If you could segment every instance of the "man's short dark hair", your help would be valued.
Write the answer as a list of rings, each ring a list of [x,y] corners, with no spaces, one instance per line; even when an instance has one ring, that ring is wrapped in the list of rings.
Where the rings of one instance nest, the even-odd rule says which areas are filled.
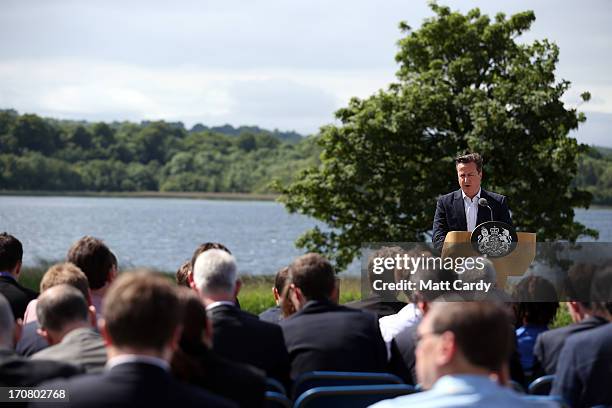
[[[449,331],[453,333],[455,338],[455,343],[465,357],[471,364],[491,370],[499,370],[504,362],[508,361],[513,345],[513,331],[509,315],[505,308],[496,302],[435,302],[430,313],[433,313],[432,320],[432,329],[434,333],[439,334]]]
[[[153,349],[161,351],[171,339],[177,327],[182,322],[182,312],[176,288],[172,285],[168,278],[160,274],[146,271],[135,271],[122,274],[111,286],[105,298],[103,310],[107,331],[113,342],[118,347],[130,347],[136,349]]]
[[[309,300],[328,300],[335,287],[335,276],[333,268],[329,261],[319,254],[313,253],[309,253],[295,259],[289,267],[289,274],[291,283],[301,290],[305,298]]]
[[[581,303],[583,307],[590,309],[591,307],[591,298],[590,294],[593,277],[599,266],[595,264],[587,263],[578,263],[570,268],[564,283],[565,300],[570,301],[576,301]]]
[[[37,318],[41,328],[55,331],[59,331],[63,330],[65,326],[71,323],[87,321],[88,313],[88,306],[85,298],[81,292],[73,286],[66,284],[60,284],[49,289],[40,295],[36,304],[36,310]]]
[[[595,310],[606,313],[606,312],[612,315],[612,264],[608,263],[607,265],[604,265],[597,270],[593,277],[591,290],[592,302],[592,308]]]
[[[214,242],[206,242],[199,245],[194,252],[191,259],[191,270],[192,270],[199,255],[203,254],[202,253],[212,249],[217,249],[225,251],[231,255],[231,251],[224,245],[220,243]]]
[[[539,276],[532,275],[523,278],[517,285],[513,292],[514,307],[517,325],[521,327],[524,323],[538,325],[547,325],[551,323],[555,316],[558,308],[558,297],[554,286],[546,279]]]
[[[280,295],[281,294],[282,294],[288,279],[289,275],[289,267],[282,267],[276,274],[274,282],[274,287]]]
[[[17,264],[17,263],[22,261],[23,253],[23,248],[21,242],[13,236],[5,232],[0,233],[0,271],[11,271]]]
[[[480,174],[481,170],[482,172],[483,160],[480,154],[473,152],[475,153],[470,153],[459,156],[455,158],[455,164],[456,166],[460,164],[461,163],[475,163],[477,168],[477,170]]]
[[[102,288],[106,284],[110,272],[113,266],[117,264],[116,258],[102,240],[91,236],[85,236],[74,243],[69,250],[67,256],[67,261],[71,262],[77,266],[84,272],[88,279],[90,288],[94,290]]]

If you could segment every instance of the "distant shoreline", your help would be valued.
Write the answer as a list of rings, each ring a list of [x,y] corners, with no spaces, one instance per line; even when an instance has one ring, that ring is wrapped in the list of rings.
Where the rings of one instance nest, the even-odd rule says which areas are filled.
[[[279,195],[275,194],[241,193],[225,192],[166,192],[150,191],[128,192],[102,192],[80,191],[53,191],[19,190],[0,190],[0,196],[36,196],[79,197],[103,197],[126,198],[172,198],[193,199],[216,200],[255,201],[275,201]]]

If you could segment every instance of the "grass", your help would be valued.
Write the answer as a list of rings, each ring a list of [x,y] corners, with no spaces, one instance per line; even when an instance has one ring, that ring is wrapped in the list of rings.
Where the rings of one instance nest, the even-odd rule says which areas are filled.
[[[243,283],[242,288],[238,297],[241,305],[241,308],[252,313],[257,314],[275,305],[272,292],[274,277],[266,275],[262,276],[247,275],[241,277]],[[340,276],[340,303],[343,304],[361,298],[361,283],[359,277]],[[39,290],[39,283],[44,273],[52,263],[50,262],[42,262],[34,267],[24,267],[19,279],[20,283],[25,286],[37,291]],[[561,327],[571,323],[571,318],[564,304],[561,303],[553,323],[549,326],[552,328]],[[169,279],[174,279],[174,273],[167,273]]]

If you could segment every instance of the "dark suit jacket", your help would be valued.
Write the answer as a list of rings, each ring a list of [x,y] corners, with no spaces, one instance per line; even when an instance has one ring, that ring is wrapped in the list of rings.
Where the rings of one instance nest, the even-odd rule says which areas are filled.
[[[259,318],[260,320],[272,323],[278,323],[283,319],[282,314],[281,308],[279,306],[275,306],[265,310],[265,311],[259,314]]]
[[[460,189],[442,196],[438,199],[434,218],[432,242],[436,248],[442,248],[446,234],[451,231],[467,231],[467,224],[463,197]],[[493,220],[504,222],[512,226],[512,222],[507,203],[507,199],[505,196],[481,189],[481,193],[480,197],[487,199],[493,213]],[[492,219],[488,208],[484,207],[479,207],[477,215],[476,226]]]
[[[175,376],[182,381],[205,388],[209,391],[236,402],[242,408],[262,408],[264,404],[264,398],[266,390],[266,377],[265,372],[247,364],[239,363],[219,356],[201,343],[195,344],[181,341],[180,348],[175,354],[172,361],[172,370]]]
[[[15,319],[22,319],[24,315],[27,306],[30,301],[38,297],[38,293],[28,288],[22,286],[16,281],[10,277],[0,276],[0,293],[4,295],[10,304]]]
[[[28,357],[50,346],[46,339],[38,334],[37,330],[39,327],[38,321],[26,323],[23,327],[21,336],[16,346],[16,350],[18,354]]]
[[[551,393],[553,395],[561,395],[572,408],[597,406],[596,405],[612,406],[612,388],[611,384],[612,372],[612,323],[607,323],[596,328],[571,335],[566,340],[560,354]]]
[[[219,355],[228,359],[252,365],[265,371],[268,377],[274,378],[284,384],[289,385],[289,375],[290,363],[281,328],[276,324],[260,321],[256,316],[229,305],[223,304],[208,310],[208,314],[213,324],[213,350]]]
[[[30,387],[35,386],[44,381],[59,377],[68,377],[83,373],[83,369],[71,364],[61,362],[41,360],[35,361],[19,356],[12,350],[4,348],[0,348],[0,386],[15,386]]]
[[[382,338],[377,317],[373,314],[342,306],[326,301],[309,301],[302,310],[283,320],[280,324],[283,330],[291,361],[291,375],[293,379],[305,372],[316,370],[381,372],[387,370],[387,353],[385,344]]]
[[[534,355],[536,358],[536,367],[541,367],[541,375],[549,374],[550,375],[555,374],[558,360],[561,350],[567,338],[571,335],[586,330],[590,330],[608,322],[605,319],[597,317],[590,317],[579,322],[541,333],[537,338],[534,348]]]
[[[378,318],[398,313],[407,303],[396,300],[386,300],[381,296],[377,294],[373,294],[365,299],[346,303],[345,306],[357,309],[366,310],[376,313]]]
[[[163,369],[151,364],[135,362],[118,365],[102,374],[85,375],[74,377],[65,381],[52,382],[43,384],[44,388],[59,389],[67,389],[69,396],[70,402],[63,404],[44,402],[31,405],[35,407],[67,406],[72,407],[141,407],[145,408],[158,407],[236,407],[236,405],[201,388],[179,382]]]

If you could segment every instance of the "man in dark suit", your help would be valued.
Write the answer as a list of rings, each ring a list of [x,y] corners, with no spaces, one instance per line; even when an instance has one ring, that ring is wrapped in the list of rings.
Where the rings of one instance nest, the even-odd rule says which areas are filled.
[[[568,301],[566,305],[574,323],[569,325],[546,331],[538,335],[534,348],[535,363],[534,368],[535,376],[555,374],[560,353],[567,338],[576,333],[593,329],[607,323],[606,313],[597,308],[593,308],[589,298],[589,291],[593,277],[598,267],[593,264],[577,264],[569,270],[565,283],[565,291]]]
[[[441,249],[448,232],[453,231],[473,231],[476,226],[487,221],[500,221],[512,225],[506,197],[502,195],[480,189],[483,175],[482,168],[483,162],[481,156],[476,152],[459,157],[455,161],[460,189],[442,196],[438,199],[434,219],[432,240],[436,248]],[[492,213],[485,207],[479,208],[478,202],[481,197],[487,200]]]
[[[552,388],[551,395],[561,395],[570,406],[575,407],[612,406],[612,388],[609,381],[612,377],[612,266],[599,268],[595,273],[591,287],[592,308],[601,312],[609,322],[592,329],[571,335],[567,338],[559,356]]]
[[[373,314],[339,305],[331,300],[335,287],[335,276],[331,264],[319,254],[310,253],[296,259],[290,266],[290,275],[289,298],[296,308],[297,312],[280,323],[283,330],[291,361],[291,375],[294,379],[302,373],[315,370],[354,371],[380,372],[387,370],[387,350],[379,329],[377,317]]]
[[[234,257],[227,252],[220,249],[210,249],[198,255],[193,268],[193,277],[195,285],[205,305],[213,327],[213,351],[226,358],[252,365],[265,371],[268,377],[274,378],[285,384],[289,384],[289,358],[281,329],[277,324],[261,321],[256,316],[241,310],[236,306],[234,301],[240,290],[241,282],[238,278],[236,265]]]
[[[4,232],[0,234],[0,294],[3,294],[11,305],[12,312],[15,319],[22,319],[27,306],[29,302],[37,297],[38,293],[30,289],[21,286],[17,281],[22,266],[23,248],[21,243],[18,239],[11,235]]]
[[[17,355],[13,349],[13,345],[18,334],[16,329],[20,326],[16,324],[9,304],[4,296],[0,293],[0,386],[14,386],[30,387],[35,386],[44,381],[59,377],[69,377],[83,372],[82,368],[62,362],[46,361],[32,361]]]
[[[100,330],[108,346],[108,361],[105,373],[79,376],[67,380],[44,384],[43,387],[54,389],[66,389],[70,400],[68,407],[151,407],[155,406],[216,407],[229,407],[235,405],[200,388],[179,382],[170,374],[168,362],[177,346],[180,336],[181,308],[176,290],[164,276],[145,272],[131,272],[123,275],[116,280],[107,292],[103,309],[104,319],[100,323]],[[40,406],[48,407],[50,403],[44,402]]]

